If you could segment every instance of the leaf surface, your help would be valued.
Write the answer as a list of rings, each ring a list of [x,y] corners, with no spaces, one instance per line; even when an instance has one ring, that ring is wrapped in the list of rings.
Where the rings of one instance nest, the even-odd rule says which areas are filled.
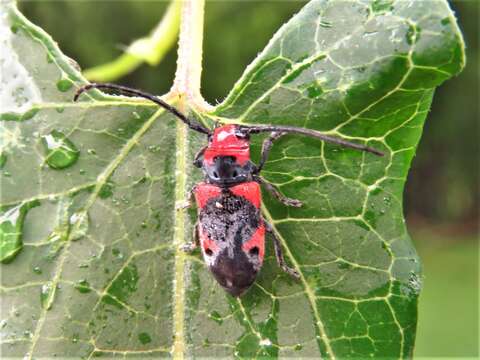
[[[385,151],[384,158],[340,148],[302,137],[284,136],[275,144],[263,175],[288,196],[304,201],[303,208],[286,208],[264,193],[264,214],[281,238],[287,261],[302,274],[297,283],[278,270],[268,242],[266,262],[253,288],[240,299],[232,299],[212,279],[198,255],[185,255],[178,247],[190,239],[195,212],[175,212],[175,203],[183,200],[187,189],[200,179],[200,172],[190,167],[191,159],[205,139],[190,133],[170,116],[148,103],[92,93],[73,104],[73,91],[84,83],[74,63],[62,54],[50,37],[23,17],[12,4],[2,4],[2,75],[4,85],[1,90],[2,178],[1,211],[2,305],[1,339],[3,356],[170,356],[175,342],[187,356],[288,357],[410,357],[414,347],[417,299],[421,286],[419,261],[406,230],[402,212],[403,187],[436,86],[461,70],[464,62],[462,38],[446,1],[312,1],[281,29],[246,71],[224,102],[209,113],[195,112],[200,118],[229,122],[285,124],[313,128]],[[251,149],[257,160],[262,141],[255,139]]]

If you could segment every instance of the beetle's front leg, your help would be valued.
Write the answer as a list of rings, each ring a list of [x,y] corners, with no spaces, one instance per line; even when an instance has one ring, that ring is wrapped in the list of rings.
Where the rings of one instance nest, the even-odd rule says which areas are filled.
[[[192,204],[192,200],[194,196],[194,191],[195,193],[196,186],[193,186],[191,190],[188,192],[186,200],[182,201],[176,202],[175,207],[176,210],[181,210],[185,209],[190,208]]]
[[[273,230],[272,226],[267,222],[263,220],[265,225],[266,231],[271,234],[273,238],[274,248],[276,259],[279,266],[282,270],[291,276],[296,279],[300,279],[300,274],[294,269],[288,266],[285,261],[282,250],[281,246],[280,241],[277,236]]]
[[[198,221],[194,224],[192,236],[193,241],[186,243],[182,246],[182,250],[188,253],[190,253],[194,251],[199,245],[198,227],[199,225]]]
[[[288,206],[297,207],[301,207],[303,204],[300,200],[289,198],[285,196],[272,184],[267,181],[262,177],[258,175],[254,175],[253,178],[255,181],[265,186],[265,187],[274,197],[285,205]]]
[[[200,159],[204,154],[204,153],[208,146],[205,146],[199,150],[196,154],[194,158],[193,165],[199,168],[203,167],[202,166],[202,160]]]
[[[256,169],[256,174],[259,174],[261,171],[268,158],[272,145],[273,147],[273,142],[278,139],[285,134],[281,132],[272,132],[269,136],[269,137],[265,139],[262,145],[261,158],[261,159]]]

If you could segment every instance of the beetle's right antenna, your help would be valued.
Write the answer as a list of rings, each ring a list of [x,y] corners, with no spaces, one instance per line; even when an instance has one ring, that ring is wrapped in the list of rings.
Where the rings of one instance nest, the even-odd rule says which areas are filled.
[[[84,86],[78,89],[74,97],[74,101],[77,101],[80,95],[84,92],[94,88],[99,89],[111,90],[116,91],[122,94],[136,96],[140,97],[145,98],[157,104],[165,109],[177,117],[185,123],[190,129],[209,135],[212,134],[210,130],[194,120],[190,119],[176,108],[170,105],[159,98],[151,94],[135,89],[119,85],[106,83],[92,83]]]
[[[339,145],[345,147],[368,152],[374,154],[378,156],[384,156],[384,153],[376,149],[360,144],[355,143],[333,136],[327,135],[315,130],[302,128],[298,127],[277,125],[271,125],[241,125],[239,129],[243,131],[248,134],[257,134],[263,132],[290,133],[294,133],[303,135],[319,139],[323,141]]]

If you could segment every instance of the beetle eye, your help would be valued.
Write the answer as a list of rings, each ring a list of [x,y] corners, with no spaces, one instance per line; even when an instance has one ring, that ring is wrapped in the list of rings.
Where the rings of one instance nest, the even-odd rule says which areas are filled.
[[[238,138],[243,139],[247,138],[248,135],[241,131],[237,130],[235,133],[235,136]]]
[[[259,252],[259,248],[256,246],[253,247],[249,250],[249,254],[253,256],[258,256]]]
[[[206,250],[205,248],[205,252],[208,256],[212,256],[213,255],[213,251],[209,248],[207,248]]]

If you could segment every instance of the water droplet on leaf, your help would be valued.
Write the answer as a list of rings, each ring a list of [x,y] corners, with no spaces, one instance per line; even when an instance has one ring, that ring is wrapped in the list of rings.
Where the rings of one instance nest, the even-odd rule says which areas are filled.
[[[107,181],[101,188],[98,195],[99,195],[99,197],[103,199],[111,197],[113,194],[114,183],[110,181]]]
[[[138,337],[139,341],[143,344],[147,344],[151,342],[152,340],[149,334],[145,332],[141,332],[143,333],[139,333]]]
[[[261,341],[260,339],[259,345],[262,346],[271,346],[272,344],[271,340],[269,339],[262,339]]]
[[[417,26],[410,25],[405,35],[406,40],[409,45],[413,45],[411,44],[417,43],[420,38],[420,35],[421,29]]]
[[[64,134],[54,129],[51,133],[42,137],[42,142],[45,149],[45,154],[46,156],[45,161],[51,168],[56,169],[63,169],[68,167],[74,164],[78,159],[80,152],[76,147],[70,140],[66,138]]]
[[[317,98],[323,94],[323,90],[321,86],[317,84],[313,84],[313,85],[307,88],[307,94],[309,98],[313,99]]]
[[[326,28],[330,28],[332,27],[332,23],[329,21],[325,20],[321,20],[319,24],[321,27]]]
[[[375,35],[378,34],[378,31],[366,31],[363,35],[364,38],[367,38]]]
[[[148,150],[153,153],[155,153],[161,150],[161,147],[157,145],[150,145],[149,147],[148,145]]]
[[[3,152],[1,153],[0,154],[0,169],[2,169],[6,163],[7,159],[7,157],[5,153]]]
[[[40,205],[40,201],[32,201],[34,202],[25,203],[0,211],[0,261],[3,263],[8,263],[13,260],[23,247],[22,236],[24,219],[28,211],[29,210],[34,207]]]
[[[81,293],[87,293],[91,292],[90,284],[89,284],[87,280],[83,279],[81,280],[80,280],[76,283],[75,288],[76,289]]]
[[[374,1],[371,6],[373,12],[375,13],[379,13],[383,12],[392,11],[393,9],[393,0],[374,0]]]
[[[51,309],[53,303],[53,299],[55,294],[56,288],[57,287],[53,286],[51,282],[49,282],[41,286],[40,299],[42,308],[46,309],[47,310]]]
[[[112,250],[112,254],[117,258],[119,259],[123,259],[124,257],[123,253],[118,249],[117,248],[113,248]]]
[[[69,219],[70,229],[70,240],[74,241],[79,239],[86,235],[89,225],[89,220],[87,212],[79,212],[71,215]]]
[[[67,79],[62,79],[58,81],[56,85],[58,90],[62,92],[65,92],[72,88],[73,84],[73,83],[71,80]]]
[[[208,316],[209,316],[209,318],[213,320],[219,324],[221,324],[223,323],[223,319],[221,315],[216,311],[212,311]]]

